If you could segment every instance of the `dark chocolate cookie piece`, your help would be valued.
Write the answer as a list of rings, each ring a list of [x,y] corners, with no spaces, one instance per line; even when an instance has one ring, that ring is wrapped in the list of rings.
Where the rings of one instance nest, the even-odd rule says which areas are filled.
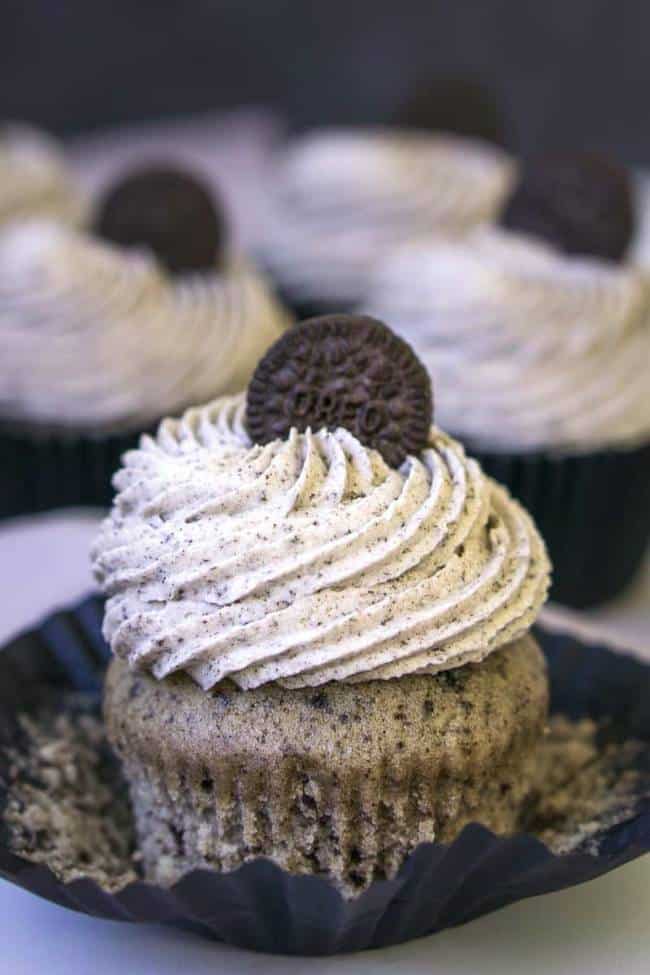
[[[596,154],[581,154],[537,158],[524,165],[520,178],[500,217],[501,226],[542,238],[567,254],[588,255],[616,261],[622,259],[634,234],[634,211],[632,190],[627,172],[615,163]]]
[[[210,191],[195,177],[173,166],[161,165],[150,165],[133,171],[110,188],[98,206],[95,221],[95,231],[101,237],[118,245],[146,247],[152,251],[168,270],[175,273],[189,271],[214,269],[223,256],[226,228],[222,207],[216,204]]]
[[[449,77],[424,80],[419,82],[398,108],[393,120],[396,125],[405,128],[428,131],[446,132],[468,137],[479,138],[503,148],[508,144],[508,127],[503,113],[495,97],[487,87],[471,79]]]
[[[426,446],[432,419],[432,392],[428,373],[410,346],[381,322],[367,316],[339,314],[309,319],[285,333],[268,351],[259,363],[247,391],[247,424],[250,435],[255,442],[264,443],[287,436],[293,426],[299,430],[345,427],[366,445],[377,449],[391,466],[398,467],[408,455],[416,454]]]

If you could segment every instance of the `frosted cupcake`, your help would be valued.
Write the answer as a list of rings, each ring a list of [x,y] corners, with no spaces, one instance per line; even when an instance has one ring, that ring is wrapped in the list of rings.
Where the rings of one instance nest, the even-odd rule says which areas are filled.
[[[632,577],[643,555],[650,532],[647,498],[650,485],[650,389],[646,375],[650,352],[650,307],[647,279],[623,259],[632,229],[628,194],[618,172],[592,168],[583,181],[557,178],[555,195],[538,202],[526,175],[505,211],[502,228],[476,230],[461,242],[422,241],[395,252],[377,272],[368,303],[370,310],[389,317],[418,350],[440,389],[440,421],[480,456],[484,467],[509,485],[534,514],[548,544],[554,564],[554,596],[574,605],[587,605],[614,596]],[[536,177],[544,191],[543,173],[553,186],[551,164]]]
[[[130,175],[99,204],[94,234],[47,222],[27,222],[8,228],[0,238],[0,337],[4,353],[0,367],[0,407],[3,458],[14,464],[15,475],[5,489],[14,498],[4,498],[3,513],[13,513],[14,506],[45,507],[68,503],[106,503],[110,496],[110,477],[123,450],[135,443],[139,432],[155,424],[163,414],[184,408],[191,402],[238,389],[247,381],[262,352],[279,336],[289,320],[261,276],[228,248],[223,215],[198,181],[174,170],[153,168]]]
[[[63,157],[54,140],[28,126],[16,124],[0,126],[0,228],[4,223],[25,219],[36,215],[67,222],[76,221],[81,215],[81,202],[74,190]]]
[[[289,302],[301,311],[350,309],[365,296],[369,277],[379,258],[398,244],[430,232],[457,233],[496,215],[510,184],[513,167],[504,152],[486,143],[457,136],[387,128],[367,129],[323,129],[297,139],[280,162],[271,217],[260,253]]]
[[[452,839],[472,819],[505,833],[514,830],[532,787],[535,751],[546,721],[548,690],[543,658],[529,631],[545,597],[550,572],[543,544],[528,514],[445,434],[431,424],[431,395],[426,373],[409,348],[374,319],[334,316],[298,326],[277,343],[260,363],[246,396],[227,397],[163,423],[155,437],[145,437],[116,476],[118,495],[93,550],[94,572],[108,597],[104,629],[115,655],[106,682],[105,713],[108,732],[129,781],[146,877],[168,883],[195,866],[229,870],[256,856],[267,856],[291,872],[327,875],[348,897],[395,871],[420,841]]]

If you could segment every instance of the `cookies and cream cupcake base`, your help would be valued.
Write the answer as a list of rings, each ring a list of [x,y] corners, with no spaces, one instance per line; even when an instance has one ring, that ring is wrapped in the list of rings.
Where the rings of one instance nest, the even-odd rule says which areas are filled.
[[[226,683],[209,695],[183,673],[160,681],[116,658],[107,673],[104,707],[107,733],[123,762],[128,780],[144,872],[148,879],[167,887],[195,868],[229,871],[261,856],[294,874],[316,874],[328,878],[347,897],[357,896],[375,880],[394,876],[410,853],[422,842],[452,842],[468,823],[477,821],[500,835],[514,832],[520,820],[521,810],[536,786],[536,752],[547,720],[548,686],[543,656],[532,636],[527,636],[490,655],[483,665],[460,668],[437,677],[417,676],[359,684],[332,682],[321,689],[289,690],[272,683],[243,693]]]

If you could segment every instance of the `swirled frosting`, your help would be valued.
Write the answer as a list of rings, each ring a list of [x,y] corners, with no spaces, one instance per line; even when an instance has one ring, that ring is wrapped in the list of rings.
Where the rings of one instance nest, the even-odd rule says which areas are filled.
[[[0,237],[0,411],[2,418],[80,430],[142,429],[167,413],[185,408],[188,404],[240,389],[248,380],[260,356],[280,334],[289,321],[262,278],[242,262],[233,261],[223,270],[172,277],[150,256],[114,247],[79,232],[47,222],[32,222],[7,229]]]
[[[128,453],[115,482],[120,493],[93,549],[94,573],[108,597],[104,632],[115,653],[160,678],[182,669],[206,689],[228,677],[246,690],[274,680],[291,687],[318,685],[331,680],[360,681],[436,672],[480,659],[526,632],[545,599],[550,569],[542,542],[529,516],[463,452],[461,445],[433,427],[428,447],[396,470],[345,430],[298,433],[263,446],[251,444],[244,427],[244,397],[238,395],[190,411],[180,420],[164,420],[156,438],[144,437],[139,450]]]
[[[395,251],[378,269],[370,290],[367,311],[383,318],[412,343],[434,377],[441,424],[476,445],[498,450],[525,449],[589,450],[610,445],[633,445],[650,434],[650,386],[647,379],[650,354],[650,295],[646,279],[634,268],[586,258],[568,257],[528,237],[481,227],[460,241],[422,240]]]
[[[458,137],[386,129],[354,130],[323,130],[298,140],[281,163],[275,202],[261,256],[293,299],[322,301],[338,305],[352,304],[364,297],[369,276],[379,257],[398,244],[430,231],[459,232],[494,215],[512,182],[512,165],[503,152],[483,143]]]
[[[19,125],[0,126],[0,224],[6,221],[21,219],[36,215],[73,222],[80,216],[81,208],[80,200],[76,198],[62,158],[53,140],[27,126]]]

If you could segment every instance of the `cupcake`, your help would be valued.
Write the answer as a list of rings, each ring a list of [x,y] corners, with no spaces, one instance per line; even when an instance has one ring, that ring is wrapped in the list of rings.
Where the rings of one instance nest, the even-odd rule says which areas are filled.
[[[479,456],[485,469],[504,482],[531,510],[546,540],[554,566],[554,598],[575,606],[588,606],[615,596],[629,581],[640,564],[650,535],[650,389],[646,375],[650,351],[650,296],[646,277],[624,258],[633,227],[629,188],[622,171],[597,159],[579,157],[570,162],[549,160],[523,171],[520,183],[504,210],[499,227],[476,229],[461,241],[423,240],[394,251],[377,271],[367,303],[368,310],[391,318],[398,332],[413,342],[440,390],[440,422]]]
[[[195,866],[227,871],[260,855],[295,873],[327,876],[348,898],[395,872],[419,842],[452,839],[472,820],[504,833],[514,831],[533,788],[536,749],[545,728],[549,693],[543,657],[529,630],[545,598],[550,573],[544,545],[529,515],[452,439],[432,424],[429,378],[409,347],[375,319],[331,315],[288,331],[261,360],[246,394],[226,397],[162,423],[156,436],[145,436],[115,477],[118,495],[93,549],[94,572],[107,598],[103,631],[114,653],[107,676],[104,705],[107,731],[129,783],[145,878],[168,884]]]
[[[287,299],[299,312],[349,310],[365,296],[369,278],[379,258],[397,245],[429,232],[458,233],[495,215],[511,183],[512,166],[504,151],[481,141],[455,135],[386,127],[367,129],[322,129],[296,139],[279,165],[278,182],[260,254]]]
[[[1,513],[79,503],[104,504],[110,500],[110,478],[124,449],[136,443],[139,432],[155,425],[165,413],[184,409],[191,402],[234,391],[246,383],[261,354],[281,333],[289,321],[261,275],[229,249],[222,211],[196,179],[176,170],[154,166],[127,176],[98,204],[93,233],[42,221],[22,222],[0,234],[0,337],[4,353],[0,367],[0,450],[15,474],[2,490]]]
[[[68,222],[75,222],[81,214],[81,203],[73,190],[63,157],[54,140],[26,125],[9,124],[0,127],[0,227],[7,222],[28,218],[36,215]]]

